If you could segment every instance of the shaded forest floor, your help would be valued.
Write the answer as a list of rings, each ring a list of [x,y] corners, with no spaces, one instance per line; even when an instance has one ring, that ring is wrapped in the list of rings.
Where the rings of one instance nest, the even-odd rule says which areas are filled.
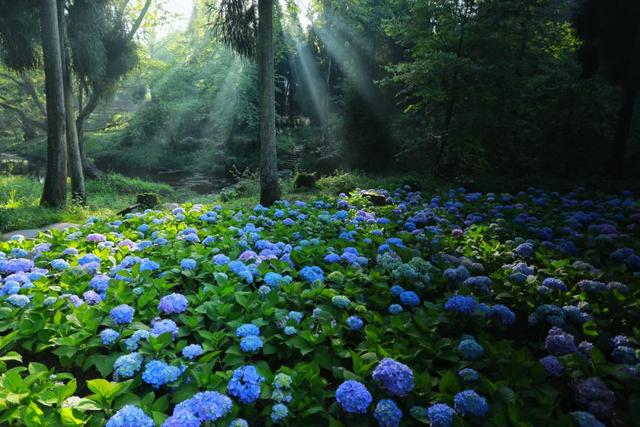
[[[224,189],[217,194],[204,195],[182,189],[176,189],[166,184],[147,181],[112,173],[104,179],[87,181],[88,205],[84,207],[74,206],[69,202],[69,207],[63,210],[38,207],[43,184],[33,177],[0,175],[0,234],[23,229],[34,229],[61,222],[81,223],[90,217],[108,218],[134,203],[138,193],[157,193],[162,203],[218,203],[233,209],[249,209],[256,205],[259,195],[259,184],[256,175],[244,176],[234,185]],[[613,193],[622,190],[640,191],[640,183],[636,180],[609,180],[598,177],[571,180],[536,177],[518,178],[497,176],[486,176],[479,178],[458,179],[454,181],[440,180],[415,174],[373,175],[351,172],[336,172],[330,176],[322,177],[311,188],[295,188],[293,179],[281,180],[283,198],[309,201],[325,196],[347,193],[357,188],[395,188],[407,185],[428,193],[436,193],[463,186],[469,191],[517,193],[531,186],[542,188],[546,190],[566,192],[581,187],[593,192]]]

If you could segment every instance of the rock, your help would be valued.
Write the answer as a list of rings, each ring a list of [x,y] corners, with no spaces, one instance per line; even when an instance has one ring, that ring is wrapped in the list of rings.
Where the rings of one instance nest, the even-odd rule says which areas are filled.
[[[384,206],[388,204],[387,197],[382,194],[370,191],[366,191],[362,193],[362,197],[366,198],[374,204],[372,205],[379,206]]]

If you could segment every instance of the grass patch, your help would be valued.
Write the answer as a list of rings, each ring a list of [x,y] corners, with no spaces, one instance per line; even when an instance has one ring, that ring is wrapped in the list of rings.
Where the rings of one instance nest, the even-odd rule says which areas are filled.
[[[33,177],[21,176],[0,176],[0,233],[23,229],[39,228],[46,225],[58,222],[81,222],[90,216],[105,217],[113,215],[118,211],[134,203],[137,194],[150,192],[159,194],[162,201],[188,201],[195,195],[187,192],[177,192],[169,185],[145,181],[116,174],[112,174],[103,179],[87,181],[86,186],[88,197],[88,205],[84,207],[72,206],[69,199],[67,210],[53,209],[40,207],[39,202],[42,190],[42,183]]]

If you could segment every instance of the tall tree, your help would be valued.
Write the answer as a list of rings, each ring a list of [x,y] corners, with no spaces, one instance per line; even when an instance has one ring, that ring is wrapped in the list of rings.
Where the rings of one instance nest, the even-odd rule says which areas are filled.
[[[610,83],[620,86],[622,91],[610,165],[611,172],[615,175],[623,175],[625,171],[625,158],[640,79],[640,4],[635,0],[583,0],[577,10],[574,22],[578,35],[583,43],[578,55],[583,65],[584,76],[590,77],[600,70],[605,72]]]
[[[67,154],[65,136],[65,125],[66,121],[64,91],[61,41],[58,23],[58,9],[56,0],[42,0],[40,7],[40,18],[45,74],[46,100],[47,110],[47,167],[41,205],[50,207],[61,208],[66,205],[67,170]]]
[[[250,57],[254,56],[257,48],[260,94],[260,202],[265,206],[270,206],[281,196],[278,181],[275,113],[275,97],[273,31],[273,12],[274,4],[273,0],[255,0],[221,0],[218,5],[209,3],[209,11],[214,14],[213,19],[213,25],[219,32],[223,41],[243,56]]]
[[[84,205],[86,202],[86,194],[83,169],[77,131],[75,124],[75,114],[73,88],[73,77],[71,69],[71,58],[67,30],[67,20],[65,17],[64,0],[58,0],[58,15],[60,38],[60,42],[62,53],[63,81],[65,112],[65,118],[66,136],[68,155],[68,165],[71,178],[72,192],[72,202]]]

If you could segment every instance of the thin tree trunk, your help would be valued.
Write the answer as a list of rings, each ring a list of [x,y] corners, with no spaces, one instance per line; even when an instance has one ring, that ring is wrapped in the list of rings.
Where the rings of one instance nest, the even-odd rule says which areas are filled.
[[[84,177],[79,147],[78,136],[74,118],[73,89],[71,69],[70,67],[71,61],[68,44],[66,25],[64,15],[63,2],[59,0],[58,7],[60,37],[62,53],[63,78],[65,110],[67,147],[68,153],[68,165],[71,178],[72,194],[72,201],[82,205],[86,204],[86,197]]]
[[[265,206],[271,206],[280,196],[280,191],[278,183],[275,114],[275,95],[273,37],[273,0],[259,0],[258,4],[259,14],[258,39],[259,59],[260,101],[260,182],[261,190],[260,203]]]
[[[94,165],[87,157],[84,142],[85,142],[84,133],[84,126],[86,121],[96,108],[98,104],[98,97],[93,94],[89,98],[88,103],[83,107],[81,103],[80,106],[81,110],[77,117],[75,122],[78,139],[78,144],[81,162],[84,174],[88,178],[99,179],[104,177],[104,173]]]
[[[615,135],[614,140],[611,167],[611,173],[615,176],[622,177],[625,173],[625,161],[627,144],[630,134],[631,127],[634,109],[637,97],[638,83],[637,85],[639,61],[637,57],[640,50],[640,26],[636,28],[636,34],[630,66],[622,88],[622,95]]]
[[[67,184],[65,130],[65,113],[61,51],[56,0],[42,0],[40,8],[41,34],[44,60],[47,115],[47,166],[43,194],[40,202],[42,206],[61,208],[66,205],[66,188]]]

